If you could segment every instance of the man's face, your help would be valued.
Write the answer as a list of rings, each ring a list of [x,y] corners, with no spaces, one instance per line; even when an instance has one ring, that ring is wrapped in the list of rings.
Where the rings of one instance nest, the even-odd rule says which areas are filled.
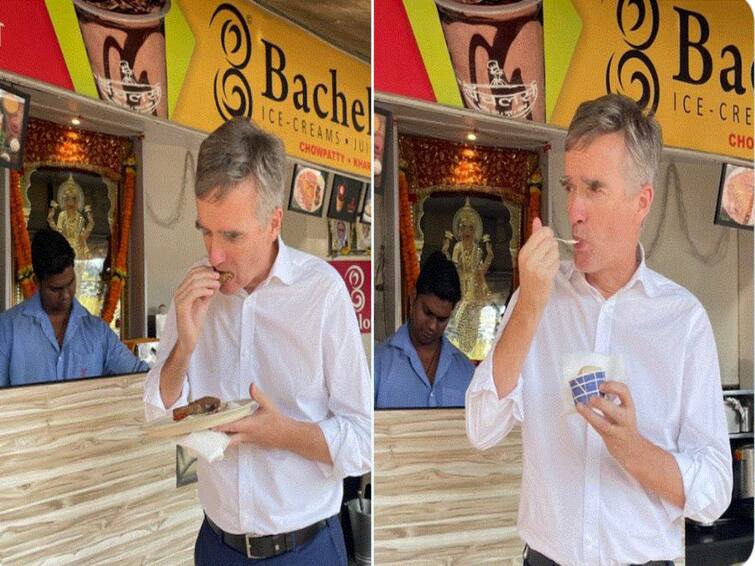
[[[50,276],[43,281],[38,281],[40,296],[43,308],[48,314],[65,314],[69,312],[71,308],[76,289],[76,275],[73,267],[69,266],[62,272],[58,274]]]
[[[258,199],[252,179],[240,183],[220,200],[214,200],[211,193],[207,199],[197,199],[197,228],[201,231],[207,252],[210,265],[219,271],[227,271],[235,276],[219,289],[225,294],[233,294],[241,288],[245,288],[250,291],[266,277],[274,259],[276,251],[276,240],[280,231],[282,211],[278,207],[265,224],[259,223],[257,215]]]
[[[453,303],[439,298],[433,294],[418,294],[412,302],[409,315],[409,328],[411,339],[415,345],[427,346],[437,343],[440,339],[448,323],[454,307]]]
[[[585,147],[565,152],[563,186],[567,190],[568,216],[573,238],[578,240],[574,247],[574,261],[577,269],[589,275],[602,275],[621,274],[626,267],[634,264],[636,248],[644,217],[648,214],[653,195],[652,185],[640,186],[633,176],[622,132],[600,135]]]

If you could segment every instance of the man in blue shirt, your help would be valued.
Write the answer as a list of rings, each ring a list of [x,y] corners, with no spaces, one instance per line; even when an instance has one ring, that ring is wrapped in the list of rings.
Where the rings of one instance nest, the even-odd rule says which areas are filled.
[[[150,368],[135,357],[103,320],[88,313],[75,298],[76,280],[74,269],[74,251],[63,235],[54,230],[41,230],[35,235],[32,244],[32,262],[38,289],[32,297],[0,315],[0,387],[105,375],[144,372]]]
[[[375,354],[375,408],[463,407],[465,393],[474,371],[474,366],[463,353],[451,344],[443,334],[455,305],[461,299],[461,285],[455,265],[440,252],[435,252],[428,258],[423,266],[410,300],[409,319],[396,333],[377,348]]]

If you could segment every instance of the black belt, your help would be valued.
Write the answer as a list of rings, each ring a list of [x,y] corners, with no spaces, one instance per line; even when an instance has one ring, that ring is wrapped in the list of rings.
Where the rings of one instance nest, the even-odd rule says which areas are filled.
[[[225,532],[212,521],[206,514],[205,519],[210,527],[221,539],[223,543],[242,554],[251,559],[266,559],[292,550],[296,547],[304,545],[313,539],[327,523],[327,518],[298,530],[286,533],[255,537],[244,534],[233,534]]]
[[[529,566],[559,566],[558,563],[528,546],[529,545],[525,545],[523,556]],[[637,566],[665,566],[672,565],[673,561],[658,560],[654,561],[650,561]]]

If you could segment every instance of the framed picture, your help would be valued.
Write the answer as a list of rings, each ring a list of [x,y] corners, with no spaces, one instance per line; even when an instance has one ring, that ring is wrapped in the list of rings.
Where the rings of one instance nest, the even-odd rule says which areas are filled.
[[[368,254],[371,248],[371,224],[360,222],[356,222],[353,224],[354,230],[354,251],[359,254]]]
[[[325,197],[326,183],[326,173],[313,167],[296,164],[294,169],[288,207],[289,210],[319,217],[321,216]]]
[[[334,174],[327,217],[333,219],[338,220],[342,220],[349,223],[354,222],[356,219],[361,198],[363,183],[356,179]]]
[[[360,213],[360,222],[367,224],[372,224],[372,193],[371,186],[366,184],[365,187],[364,196]]]
[[[0,83],[0,166],[16,170],[22,169],[23,163],[24,148],[28,123],[30,96],[9,86],[4,83]]]
[[[387,174],[386,165],[389,160],[389,153],[385,147],[391,138],[390,130],[391,126],[391,114],[384,110],[375,107],[374,114],[374,124],[373,167],[374,189],[377,194],[384,195],[384,185]]]
[[[333,257],[341,255],[348,255],[351,253],[353,246],[352,228],[350,223],[343,220],[329,220],[329,255]]]
[[[721,225],[743,229],[753,230],[753,168],[725,163],[722,167],[714,223]]]

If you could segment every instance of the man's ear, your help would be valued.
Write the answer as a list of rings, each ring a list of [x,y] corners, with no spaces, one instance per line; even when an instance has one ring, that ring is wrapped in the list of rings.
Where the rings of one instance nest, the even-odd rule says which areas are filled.
[[[271,217],[269,226],[271,235],[273,240],[277,239],[280,233],[282,226],[282,220],[283,212],[281,207],[276,207],[273,212]]]
[[[640,216],[641,223],[643,222],[649,213],[654,196],[654,190],[651,184],[648,183],[641,186],[638,196],[637,203],[637,211]]]

